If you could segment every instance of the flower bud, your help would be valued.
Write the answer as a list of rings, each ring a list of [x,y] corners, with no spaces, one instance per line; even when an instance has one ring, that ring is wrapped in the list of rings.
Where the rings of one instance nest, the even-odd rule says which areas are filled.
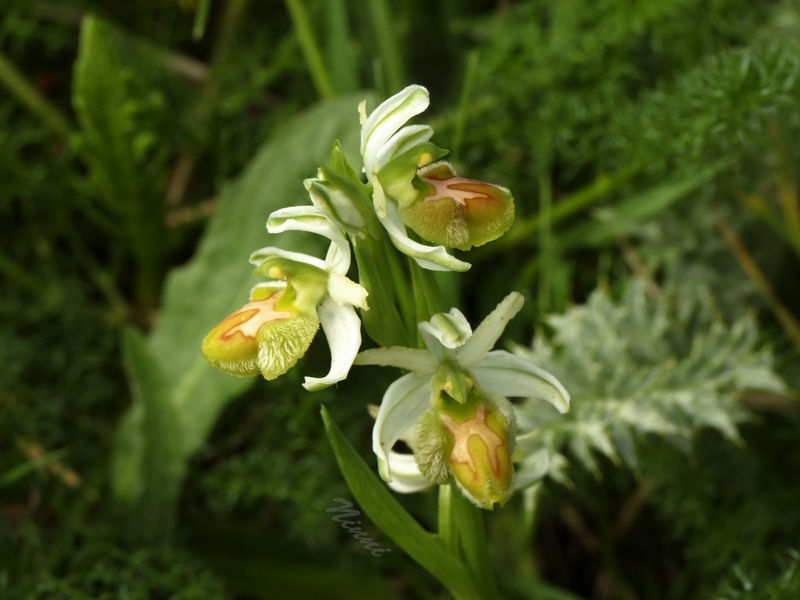
[[[418,175],[421,190],[415,201],[400,206],[402,218],[405,224],[423,238],[431,242],[463,250],[482,245],[498,238],[510,228],[514,219],[514,199],[507,189],[479,181],[457,177],[448,163],[438,163],[421,170]]]
[[[291,288],[285,285],[266,284],[255,287],[249,302],[219,323],[206,337],[202,344],[202,352],[211,365],[228,374],[241,377],[254,376],[260,373],[268,380],[274,379],[289,370],[307,350],[319,326],[319,320],[316,310],[300,312],[293,309],[291,301]]]
[[[318,176],[304,181],[305,186],[315,207],[323,213],[337,227],[351,235],[356,235],[363,232],[371,221],[375,219],[371,201],[365,192],[365,186],[360,182],[338,172],[331,168],[320,166],[318,170]],[[350,167],[347,165],[340,168]]]
[[[445,394],[441,395],[435,406],[424,413],[417,424],[415,444],[415,457],[421,473],[431,481],[441,484],[454,478],[464,495],[481,508],[493,510],[495,502],[503,506],[512,492],[513,469],[511,459],[514,444],[515,426],[512,408],[506,399],[500,396],[483,394],[475,387],[467,402],[461,403]]]

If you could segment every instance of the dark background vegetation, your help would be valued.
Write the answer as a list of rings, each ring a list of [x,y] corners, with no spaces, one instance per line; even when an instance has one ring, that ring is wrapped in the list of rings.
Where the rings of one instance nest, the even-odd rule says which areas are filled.
[[[260,381],[228,403],[203,447],[191,456],[180,490],[176,527],[143,536],[135,513],[113,502],[109,480],[117,425],[132,399],[121,357],[124,328],[150,331],[160,318],[165,277],[192,257],[225,189],[284,124],[316,104],[372,88],[382,98],[413,82],[431,89],[430,122],[461,172],[510,187],[517,200],[517,225],[507,237],[467,255],[474,268],[458,281],[458,303],[475,323],[512,288],[527,295],[526,311],[508,329],[512,339],[528,344],[573,392],[574,416],[550,441],[563,462],[536,491],[487,519],[496,571],[507,598],[792,599],[800,598],[800,413],[798,409],[800,326],[800,77],[800,6],[794,0],[642,0],[325,2],[138,0],[128,2],[4,0],[0,8],[0,468],[0,597],[14,599],[442,598],[437,582],[397,551],[378,559],[368,555],[324,512],[335,497],[350,497],[326,441],[317,408],[324,401],[368,462],[370,421],[364,405],[378,402],[392,375],[377,370],[315,395],[301,390],[301,370],[325,372],[328,351],[319,339],[299,367],[274,383]],[[436,500],[431,493],[402,499],[422,523],[433,524]],[[85,24],[90,14],[102,33],[89,53]],[[320,50],[321,70],[311,64],[304,22]]]

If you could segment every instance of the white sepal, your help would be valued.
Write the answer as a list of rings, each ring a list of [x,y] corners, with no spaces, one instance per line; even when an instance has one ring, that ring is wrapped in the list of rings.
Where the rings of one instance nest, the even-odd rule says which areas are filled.
[[[476,363],[492,349],[502,334],[507,324],[522,308],[525,299],[517,292],[510,292],[484,320],[477,328],[468,341],[455,352],[460,364],[466,367],[470,367]]]
[[[392,202],[388,202],[383,205],[386,213],[384,217],[378,215],[394,246],[404,254],[411,257],[423,268],[436,271],[465,271],[470,268],[471,264],[460,260],[448,254],[444,246],[427,246],[410,239],[400,216],[398,207]]]
[[[414,493],[426,490],[434,485],[431,481],[424,477],[421,473],[412,454],[404,454],[391,451],[389,454],[389,460],[391,465],[392,481],[388,483],[389,487],[400,493]]]
[[[364,123],[361,132],[361,153],[364,160],[364,169],[370,181],[374,172],[378,170],[378,153],[395,133],[412,117],[424,111],[429,105],[429,92],[423,87],[418,85],[411,85],[382,103],[371,113]]]
[[[338,304],[343,305],[352,305],[368,311],[367,299],[368,293],[363,286],[332,270],[329,274],[328,285],[328,293],[331,299]]]
[[[350,264],[350,251],[348,242],[340,230],[331,226],[330,220],[320,210],[313,206],[297,206],[280,209],[272,213],[267,219],[267,231],[274,234],[292,230],[308,232],[324,236],[332,242],[325,264],[339,272],[346,273]]]
[[[397,131],[378,152],[376,167],[378,170],[392,158],[413,147],[419,144],[429,141],[433,134],[433,129],[427,125],[414,125],[404,127]]]
[[[382,347],[363,351],[356,357],[355,364],[366,365],[393,366],[413,372],[419,375],[434,372],[438,366],[438,362],[435,356],[426,350],[403,347]]]
[[[301,253],[284,250],[276,247],[265,247],[253,252],[250,257],[250,263],[258,266],[271,256],[277,256],[300,263],[307,264],[325,270],[326,266],[325,262],[317,258]]]
[[[335,273],[344,276],[350,268],[351,258],[350,245],[342,238],[343,245],[340,245],[335,242],[331,243],[328,250],[325,261],[327,268],[331,273]]]
[[[320,323],[324,331],[330,348],[331,358],[331,367],[329,373],[323,378],[306,377],[303,386],[310,391],[317,391],[340,381],[346,378],[361,345],[361,323],[354,309],[348,305],[341,305],[330,299],[326,299],[319,305],[318,312]]]
[[[505,351],[492,351],[486,355],[471,369],[484,389],[508,397],[518,397],[538,399],[546,401],[553,405],[559,412],[564,413],[569,412],[570,402],[570,395],[564,387],[554,376],[525,359]]]
[[[391,384],[384,395],[373,430],[373,450],[378,459],[379,473],[386,482],[392,482],[392,475],[389,463],[389,454],[394,444],[410,427],[414,426],[419,418],[429,405],[430,385],[430,376],[418,376],[410,373],[400,378]]]

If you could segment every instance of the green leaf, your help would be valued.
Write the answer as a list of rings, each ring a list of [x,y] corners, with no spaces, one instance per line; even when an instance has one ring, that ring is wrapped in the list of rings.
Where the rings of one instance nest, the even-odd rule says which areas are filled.
[[[597,212],[593,222],[584,222],[565,232],[561,238],[561,242],[565,247],[582,246],[599,246],[619,238],[636,232],[642,222],[655,216],[715,177],[728,163],[719,163],[697,173],[693,176],[661,184],[619,202],[610,208]]]
[[[328,155],[331,139],[341,138],[348,149],[357,147],[358,126],[357,111],[359,96],[322,104],[288,123],[267,142],[240,177],[221,191],[217,211],[206,231],[192,260],[171,273],[166,282],[161,315],[141,353],[147,353],[149,362],[160,366],[162,373],[156,380],[144,382],[145,370],[131,370],[132,385],[146,394],[167,397],[178,419],[179,427],[170,437],[181,441],[181,455],[184,461],[201,446],[222,409],[254,382],[255,378],[241,379],[224,375],[207,364],[200,351],[200,345],[207,332],[222,319],[248,300],[250,288],[259,280],[251,272],[248,257],[252,251],[267,244],[324,255],[326,241],[318,236],[294,232],[269,237],[264,226],[271,211],[288,205],[309,203],[302,181],[305,176],[315,172],[317,162]],[[113,475],[118,498],[131,498],[145,487],[141,429],[141,408],[134,404],[123,418],[115,451]]]
[[[177,151],[178,142],[188,134],[185,124],[176,114],[182,114],[179,104],[182,98],[187,98],[188,86],[166,70],[164,53],[144,41],[125,35],[101,19],[88,15],[83,22],[74,79],[73,104],[81,129],[73,141],[78,154],[88,166],[87,182],[100,210],[87,210],[85,214],[128,247],[136,259],[136,290],[139,300],[147,305],[155,304],[157,284],[168,247],[163,217],[165,188],[170,160]]]
[[[340,468],[355,498],[372,522],[389,536],[419,564],[431,573],[458,599],[481,598],[478,588],[463,563],[451,555],[435,535],[426,531],[406,511],[353,448],[332,419],[324,405],[321,411],[327,434]]]
[[[170,400],[164,372],[147,347],[145,339],[137,329],[127,328],[123,336],[123,361],[129,376],[133,383],[133,405],[128,416],[122,423],[122,431],[115,458],[115,495],[140,515],[129,521],[136,523],[143,537],[153,539],[171,532],[184,465],[178,416]],[[122,456],[120,449],[137,458],[140,464],[137,472],[130,471],[119,460]]]
[[[192,34],[193,39],[198,40],[202,39],[205,32],[209,17],[211,6],[211,0],[200,0],[196,8]]]

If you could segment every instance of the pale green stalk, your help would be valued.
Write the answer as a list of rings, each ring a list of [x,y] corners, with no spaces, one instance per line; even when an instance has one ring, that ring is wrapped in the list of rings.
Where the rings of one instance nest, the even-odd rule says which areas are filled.
[[[308,14],[302,0],[284,0],[291,17],[297,37],[302,49],[310,75],[319,94],[324,99],[330,99],[335,96],[334,89],[312,28]]]
[[[495,600],[500,598],[499,592],[489,557],[482,510],[475,506],[452,484],[439,486],[439,538],[452,554],[464,563],[481,592],[481,597],[485,600]]]
[[[468,111],[471,94],[477,68],[478,56],[477,51],[471,51],[468,55],[458,111],[454,128],[453,141],[450,154],[453,163],[457,166],[459,163],[461,147],[466,123],[466,116]]]
[[[405,79],[403,72],[402,60],[396,33],[397,26],[393,26],[388,2],[384,0],[368,0],[369,11],[373,24],[373,28],[378,44],[378,50],[381,58],[382,70],[387,88],[388,96],[400,90],[403,86]]]

